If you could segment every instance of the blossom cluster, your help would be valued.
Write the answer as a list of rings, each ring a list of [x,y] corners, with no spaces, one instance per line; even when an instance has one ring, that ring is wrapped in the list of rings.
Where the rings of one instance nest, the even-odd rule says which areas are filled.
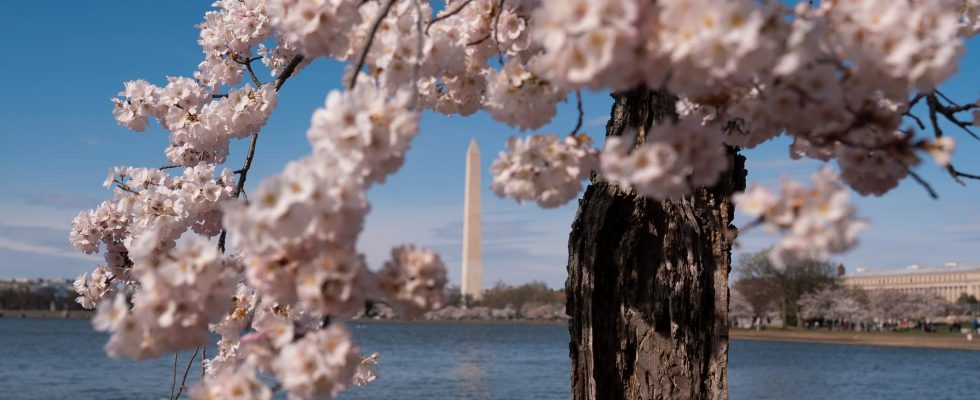
[[[270,305],[266,303],[254,305],[248,316],[244,314],[236,318],[246,317],[252,321],[251,327],[254,331],[240,338],[232,339],[228,336],[237,335],[237,331],[226,331],[219,344],[220,354],[207,362],[207,374],[202,384],[195,389],[202,393],[225,393],[236,389],[237,385],[248,385],[256,395],[265,395],[267,388],[262,385],[255,385],[253,379],[255,371],[271,373],[289,393],[290,398],[316,398],[333,399],[344,389],[369,383],[377,379],[377,363],[380,356],[376,353],[366,357],[361,355],[348,330],[342,323],[331,323],[325,327],[321,324],[322,320],[311,314],[296,310],[288,306]]]
[[[581,183],[598,165],[598,153],[591,145],[591,140],[587,134],[581,134],[562,138],[553,135],[533,135],[523,139],[512,136],[507,143],[507,151],[501,153],[491,166],[492,181],[491,186],[498,196],[512,198],[521,203],[533,201],[546,208],[556,207],[574,198],[581,190]]]
[[[131,275],[141,283],[133,295],[131,310],[124,295],[117,294],[113,301],[104,301],[99,304],[93,324],[97,329],[111,332],[112,336],[106,346],[107,353],[113,357],[125,356],[137,359],[153,358],[168,352],[190,347],[207,345],[208,339],[208,324],[219,321],[230,306],[235,276],[233,268],[229,267],[216,247],[206,239],[195,235],[179,243],[173,250],[160,249],[160,242],[154,231],[147,231],[132,240],[129,253],[134,263]]]
[[[649,129],[643,143],[634,147],[634,142],[639,139],[636,131],[625,137],[609,137],[600,159],[603,174],[610,180],[626,188],[631,188],[643,195],[660,199],[680,197],[690,192],[692,188],[711,185],[728,166],[728,157],[722,142],[722,137],[714,126],[704,125],[696,118],[685,118],[676,123],[668,123],[655,126]]]
[[[226,169],[215,178],[215,166],[207,164],[200,164],[194,167],[185,168],[182,175],[172,176],[159,169],[116,167],[109,173],[104,186],[114,186],[115,198],[103,202],[96,209],[82,212],[73,220],[69,238],[70,243],[77,249],[88,254],[97,253],[104,245],[106,265],[96,270],[90,278],[80,277],[75,286],[81,295],[79,302],[88,308],[94,307],[93,300],[104,294],[108,280],[113,279],[128,281],[127,269],[132,266],[127,241],[151,231],[160,241],[164,247],[171,247],[182,234],[189,229],[201,235],[214,236],[220,231],[222,211],[220,205],[232,197],[236,182],[232,172]]]
[[[251,56],[251,48],[269,37],[272,31],[269,17],[266,12],[266,0],[219,0],[211,5],[218,9],[205,12],[205,20],[198,26],[201,31],[198,42],[202,47],[205,57],[194,77],[205,86],[211,89],[218,89],[223,85],[237,85],[241,80],[245,70],[245,59]]]
[[[483,108],[495,119],[522,130],[539,128],[549,122],[557,112],[555,105],[565,97],[564,93],[553,86],[542,81],[529,72],[526,68],[512,59],[499,71],[490,71]]]
[[[385,177],[400,168],[411,141],[419,131],[420,113],[410,110],[411,96],[403,91],[391,96],[384,94],[370,78],[362,78],[359,85],[349,91],[331,91],[326,98],[325,106],[314,111],[307,135],[316,155],[326,159],[337,159],[341,173],[363,177],[366,185],[383,182]]]
[[[781,241],[770,251],[770,257],[775,265],[782,266],[796,261],[808,259],[824,259],[830,254],[846,251],[857,243],[857,234],[867,226],[867,222],[857,217],[855,208],[850,204],[850,195],[831,168],[825,167],[812,175],[813,186],[808,188],[798,181],[783,180],[781,193],[777,194],[762,186],[754,185],[744,192],[736,194],[733,199],[741,212],[756,219],[768,233],[782,233]]]
[[[299,51],[309,57],[326,56],[340,58],[345,58],[350,50],[349,32],[361,21],[357,6],[362,2],[350,0],[269,0],[266,7],[271,23],[280,29],[286,41],[295,44]]]
[[[443,302],[443,290],[447,282],[446,269],[439,255],[431,251],[408,245],[394,248],[391,253],[392,259],[386,262],[378,275],[378,285],[395,310],[401,314],[411,317],[417,316],[427,311],[441,307]]]
[[[277,93],[273,84],[266,84],[259,88],[248,86],[233,89],[216,99],[195,81],[188,78],[170,78],[167,87],[159,88],[141,80],[127,82],[124,91],[118,94],[124,99],[113,99],[116,104],[114,112],[118,123],[136,131],[143,131],[147,125],[149,117],[155,117],[170,133],[171,144],[166,153],[170,160],[183,166],[193,166],[200,162],[223,163],[228,153],[228,145],[231,139],[240,139],[257,132],[267,121],[270,114],[277,104]]]

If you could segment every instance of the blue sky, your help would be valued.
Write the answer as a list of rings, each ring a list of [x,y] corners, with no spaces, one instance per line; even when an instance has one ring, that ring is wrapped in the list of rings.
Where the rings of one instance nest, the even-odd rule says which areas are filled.
[[[163,85],[166,76],[190,76],[201,58],[195,25],[200,22],[210,2],[160,2],[102,1],[94,2],[62,2],[47,8],[31,2],[10,2],[0,16],[0,50],[6,59],[0,66],[6,89],[0,97],[0,172],[0,277],[70,277],[93,268],[101,258],[75,252],[66,241],[70,221],[79,211],[94,207],[112,194],[100,185],[112,165],[157,166],[165,164],[166,133],[153,123],[147,132],[136,134],[115,124],[109,99],[122,89],[123,81],[141,78]],[[548,211],[496,198],[489,189],[488,167],[509,136],[521,134],[481,113],[470,117],[447,117],[427,112],[403,170],[369,194],[373,209],[359,246],[376,269],[394,245],[411,242],[437,249],[448,264],[451,282],[459,282],[465,150],[471,138],[477,138],[483,156],[484,240],[484,282],[488,285],[498,280],[516,284],[535,279],[556,287],[564,285],[568,231],[575,212],[575,203]],[[917,169],[940,192],[940,201],[931,200],[911,179],[883,198],[858,198],[859,213],[873,221],[858,248],[838,258],[851,268],[890,269],[913,263],[940,264],[949,260],[980,264],[980,181],[961,186],[928,161]],[[312,110],[322,105],[327,91],[339,87],[341,65],[320,59],[286,84],[280,95],[278,107],[261,136],[247,189],[310,150],[305,135]],[[805,180],[821,164],[788,160],[788,142],[784,137],[747,152],[750,181],[774,186],[782,176]],[[584,93],[585,131],[600,137],[612,102],[607,93]],[[974,101],[980,93],[980,76],[961,72],[944,87],[945,93],[962,102]],[[980,173],[980,143],[959,134],[956,162],[961,170]],[[565,133],[575,124],[574,104],[565,103],[552,124],[538,131]],[[775,239],[756,232],[741,236],[742,252],[771,246]],[[980,71],[980,44],[972,42],[960,71]],[[228,165],[237,169],[244,155],[245,142],[235,142]]]

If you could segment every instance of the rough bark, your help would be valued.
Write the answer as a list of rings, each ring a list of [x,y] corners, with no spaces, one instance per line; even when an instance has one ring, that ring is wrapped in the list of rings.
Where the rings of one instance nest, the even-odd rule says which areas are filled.
[[[698,189],[691,195],[680,199],[659,201],[635,195],[597,177],[593,179],[582,200],[570,234],[566,308],[570,318],[573,398],[581,399],[726,399],[727,395],[729,273],[733,210],[730,200],[732,191],[743,190],[745,182],[744,159],[732,148],[729,152],[731,166],[715,187]],[[670,94],[641,88],[613,95],[615,102],[607,128],[607,136],[619,135],[626,129],[637,129],[640,143],[645,137],[647,127],[676,116],[674,110],[675,98]]]

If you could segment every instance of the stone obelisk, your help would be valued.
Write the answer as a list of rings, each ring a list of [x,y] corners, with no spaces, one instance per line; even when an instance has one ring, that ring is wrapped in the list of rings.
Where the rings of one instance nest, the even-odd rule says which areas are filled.
[[[481,203],[480,154],[475,138],[471,142],[467,151],[464,208],[461,293],[464,297],[468,296],[474,300],[482,299],[482,262],[481,239]]]

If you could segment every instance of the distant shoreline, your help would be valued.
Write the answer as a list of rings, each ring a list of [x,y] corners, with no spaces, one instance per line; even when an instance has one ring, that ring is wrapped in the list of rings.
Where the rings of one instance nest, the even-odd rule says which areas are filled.
[[[914,332],[902,333],[880,332],[845,332],[778,330],[763,330],[759,331],[733,328],[728,335],[732,339],[774,341],[806,343],[818,343],[862,345],[914,348],[968,350],[980,351],[980,337],[975,337],[974,341],[970,342],[966,340],[965,335],[938,333],[927,334]]]
[[[493,324],[502,325],[567,325],[567,320],[527,320],[523,319],[509,320],[478,320],[474,319],[464,320],[425,320],[421,319],[417,320],[387,319],[342,319],[341,321],[347,324],[353,324],[364,323],[368,324],[389,323],[418,324],[482,324],[489,325]]]
[[[4,309],[0,311],[0,319],[19,319],[23,318],[40,319],[86,319],[91,318],[94,314],[94,310],[72,310],[68,311],[60,310],[55,311],[41,310],[8,310]]]

